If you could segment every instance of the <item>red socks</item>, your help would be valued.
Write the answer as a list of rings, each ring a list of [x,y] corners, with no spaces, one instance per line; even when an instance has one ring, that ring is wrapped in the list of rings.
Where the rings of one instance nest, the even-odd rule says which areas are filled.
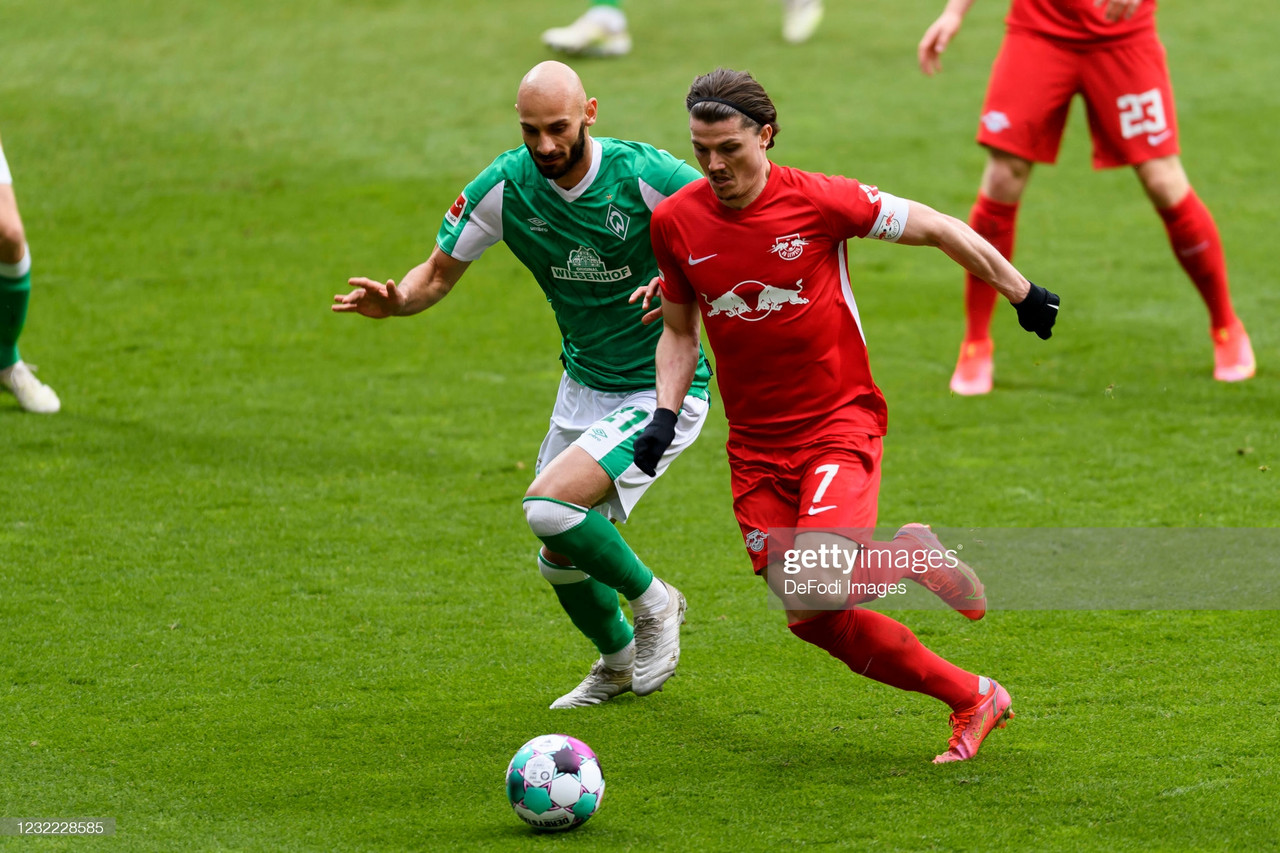
[[[788,627],[797,637],[827,651],[850,667],[854,672],[900,689],[923,693],[943,701],[954,710],[962,710],[974,704],[978,689],[978,677],[948,662],[923,646],[911,630],[901,623],[875,611],[860,608],[828,612]]]
[[[1167,230],[1174,253],[1199,292],[1209,311],[1212,329],[1223,329],[1238,322],[1231,303],[1224,255],[1218,230],[1210,212],[1192,189],[1182,201],[1170,208],[1158,210]],[[1012,259],[1018,204],[1001,203],[979,193],[970,215],[969,225],[1008,259]],[[998,296],[993,287],[968,273],[965,280],[966,342],[989,339],[990,322]]]
[[[980,193],[971,211],[969,224],[976,232],[990,243],[1007,259],[1012,259],[1018,203],[1008,204],[995,201]],[[965,342],[988,340],[991,319],[998,295],[995,289],[985,282],[971,274],[966,273],[965,284],[965,303],[967,324]]]
[[[1209,311],[1212,329],[1221,329],[1233,325],[1236,321],[1230,298],[1224,255],[1218,231],[1209,210],[1191,189],[1182,201],[1172,207],[1158,210],[1167,230],[1172,247],[1179,261],[1199,292]]]

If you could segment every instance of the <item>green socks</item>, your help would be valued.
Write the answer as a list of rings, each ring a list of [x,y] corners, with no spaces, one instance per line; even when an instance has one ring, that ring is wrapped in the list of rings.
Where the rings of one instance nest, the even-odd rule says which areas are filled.
[[[0,370],[11,366],[20,360],[17,343],[25,322],[30,292],[30,254],[29,250],[17,264],[0,264]]]
[[[579,571],[557,566],[549,562],[539,552],[538,561],[543,575],[550,581],[563,608],[573,623],[596,647],[602,655],[614,654],[625,648],[633,640],[633,631],[623,612],[615,590]]]

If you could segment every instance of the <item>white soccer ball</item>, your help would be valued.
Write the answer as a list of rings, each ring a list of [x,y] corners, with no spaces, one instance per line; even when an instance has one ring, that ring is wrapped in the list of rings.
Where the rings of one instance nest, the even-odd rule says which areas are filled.
[[[506,787],[509,800],[516,814],[529,825],[543,831],[565,831],[581,825],[599,810],[605,785],[599,761],[593,750],[580,740],[563,734],[549,734],[532,739],[520,748],[509,763],[506,774]]]

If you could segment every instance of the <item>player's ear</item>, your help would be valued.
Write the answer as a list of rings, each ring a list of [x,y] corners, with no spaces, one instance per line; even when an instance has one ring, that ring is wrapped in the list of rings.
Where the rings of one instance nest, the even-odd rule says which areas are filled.
[[[773,128],[772,124],[767,124],[762,126],[759,137],[763,149],[767,149],[771,147],[773,135]]]
[[[587,127],[592,126],[596,122],[598,105],[597,99],[591,98],[586,101],[584,113],[584,122]]]

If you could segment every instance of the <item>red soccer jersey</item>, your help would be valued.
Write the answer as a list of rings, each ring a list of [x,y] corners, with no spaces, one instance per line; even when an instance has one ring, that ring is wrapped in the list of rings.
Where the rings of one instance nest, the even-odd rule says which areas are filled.
[[[1144,33],[1154,34],[1156,0],[1143,0],[1132,18],[1111,22],[1104,18],[1105,4],[1097,5],[1094,0],[1013,0],[1006,22],[1009,30],[1026,32],[1082,44],[1093,44],[1118,40]]]
[[[821,436],[851,432],[883,436],[887,425],[887,406],[871,375],[866,346],[848,272],[846,239],[873,236],[896,241],[905,225],[907,202],[847,178],[810,173],[774,164],[764,190],[745,210],[732,209],[718,200],[705,179],[687,185],[658,206],[651,220],[651,236],[662,279],[663,298],[678,303],[697,301],[715,357],[719,384],[733,440],[752,445],[799,446]]]

